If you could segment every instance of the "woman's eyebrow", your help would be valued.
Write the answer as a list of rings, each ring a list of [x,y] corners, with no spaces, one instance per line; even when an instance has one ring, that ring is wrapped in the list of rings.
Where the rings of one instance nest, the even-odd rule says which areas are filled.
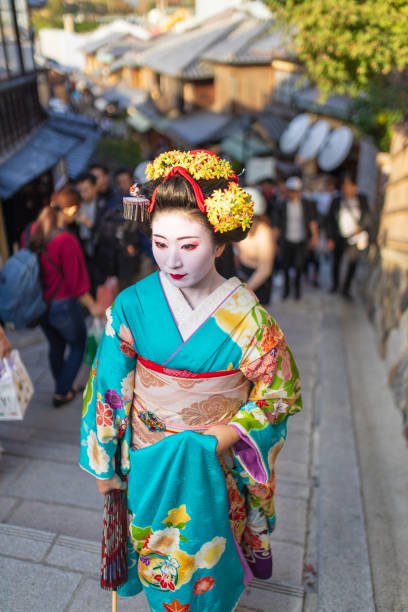
[[[181,237],[177,238],[177,240],[194,239],[200,239],[200,237],[198,236],[183,236],[185,237]],[[166,237],[158,234],[153,234],[153,237],[164,238],[162,239],[169,240]]]

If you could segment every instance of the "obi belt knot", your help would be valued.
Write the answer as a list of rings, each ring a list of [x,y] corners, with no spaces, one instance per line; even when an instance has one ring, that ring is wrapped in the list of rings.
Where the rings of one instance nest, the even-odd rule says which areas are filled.
[[[190,371],[169,369],[139,357],[136,366],[133,407],[131,420],[132,430],[132,448],[142,448],[160,440],[169,435],[187,430],[201,432],[217,424],[227,424],[247,400],[250,388],[250,383],[239,370],[229,370],[196,374]]]

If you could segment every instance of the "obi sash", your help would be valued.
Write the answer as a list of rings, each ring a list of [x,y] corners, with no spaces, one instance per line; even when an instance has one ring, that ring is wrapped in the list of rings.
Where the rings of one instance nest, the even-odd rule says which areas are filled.
[[[187,430],[202,432],[216,424],[228,424],[231,419],[239,410],[242,405],[247,402],[251,384],[239,370],[200,373],[196,374],[189,371],[169,369],[138,356],[135,375],[134,397],[131,421],[132,433],[132,448],[141,448],[151,445],[169,435]]]

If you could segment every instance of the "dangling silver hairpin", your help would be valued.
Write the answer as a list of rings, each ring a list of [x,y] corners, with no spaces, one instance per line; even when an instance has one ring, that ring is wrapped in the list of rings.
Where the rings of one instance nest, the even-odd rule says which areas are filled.
[[[148,210],[150,203],[149,199],[139,192],[141,191],[136,182],[129,190],[130,195],[123,198],[123,215],[125,219],[133,221],[140,221],[144,222],[150,220],[150,214]]]

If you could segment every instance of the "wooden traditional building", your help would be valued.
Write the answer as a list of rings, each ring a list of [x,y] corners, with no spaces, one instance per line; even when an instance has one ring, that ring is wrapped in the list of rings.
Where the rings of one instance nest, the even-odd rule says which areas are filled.
[[[27,224],[35,218],[44,204],[48,203],[50,194],[69,177],[74,178],[83,168],[92,153],[99,134],[93,122],[71,114],[57,115],[45,111],[40,102],[38,91],[39,76],[44,79],[44,74],[38,75],[34,61],[28,9],[25,0],[9,0],[0,4],[0,255],[3,263],[13,247],[18,244],[21,233]],[[48,96],[42,95],[44,102]]]
[[[386,363],[390,383],[396,403],[402,413],[405,434],[408,440],[408,123],[396,126],[387,162],[389,175],[385,187],[384,204],[379,223],[378,238],[378,252],[372,253],[370,271],[365,293],[369,313],[377,333],[379,350]]]
[[[0,165],[22,146],[25,141],[45,120],[46,116],[40,104],[37,89],[37,77],[34,61],[28,7],[26,1],[16,2],[12,0],[8,2],[0,2]],[[3,208],[0,200],[0,256],[3,262],[7,257],[8,249]],[[0,199],[2,187],[0,175]]]

